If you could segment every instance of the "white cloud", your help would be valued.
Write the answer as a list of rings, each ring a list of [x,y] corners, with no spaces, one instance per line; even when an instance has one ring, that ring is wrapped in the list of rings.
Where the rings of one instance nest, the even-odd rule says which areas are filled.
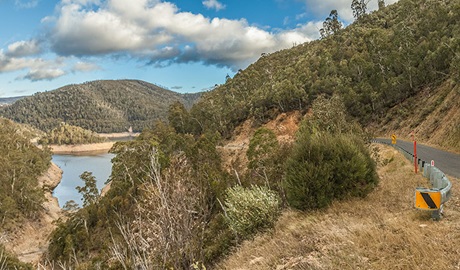
[[[55,79],[62,76],[66,74],[63,70],[59,69],[33,69],[28,72],[28,74],[23,77],[18,79],[27,79],[32,81],[51,80]]]
[[[291,30],[270,31],[251,26],[244,19],[234,20],[215,18],[211,19],[199,14],[195,14],[188,12],[181,12],[174,4],[166,2],[143,0],[107,0],[94,9],[94,1],[88,6],[76,0],[66,0],[61,3],[59,11],[55,19],[55,24],[49,34],[53,50],[61,55],[129,55],[145,60],[149,63],[161,65],[177,62],[200,62],[222,66],[227,66],[235,69],[244,68],[259,57],[262,52],[267,53],[290,47],[294,44],[299,44],[316,38],[318,29],[310,30],[314,24],[310,23]]]
[[[78,62],[72,67],[72,71],[75,72],[89,72],[102,69],[101,68],[101,67],[96,64],[87,62]]]
[[[218,11],[225,8],[226,6],[218,1],[216,0],[206,0],[201,3],[208,9],[216,9],[214,10]]]
[[[28,73],[26,75],[16,78],[22,80],[26,79],[34,81],[43,80],[51,80],[66,74],[60,67],[65,65],[65,58],[59,57],[55,59],[51,60],[46,60],[42,58],[34,57],[16,57],[9,55],[5,54],[0,49],[0,73],[19,71],[24,70],[28,70]]]
[[[0,51],[0,72],[7,72],[21,70],[23,69],[32,67],[33,68],[38,68],[42,67],[47,64],[45,63],[47,62],[40,58],[21,58],[11,57],[7,55]]]
[[[82,5],[84,6],[94,4],[94,5],[98,5],[102,2],[99,0],[62,0],[62,3],[65,4],[75,4]]]
[[[33,55],[40,54],[41,50],[40,46],[37,40],[30,40],[28,41],[20,41],[10,44],[8,47],[7,55],[10,56],[15,57],[19,57]]]
[[[38,4],[39,1],[37,0],[24,1],[22,0],[15,0],[15,5],[20,8],[35,8]]]

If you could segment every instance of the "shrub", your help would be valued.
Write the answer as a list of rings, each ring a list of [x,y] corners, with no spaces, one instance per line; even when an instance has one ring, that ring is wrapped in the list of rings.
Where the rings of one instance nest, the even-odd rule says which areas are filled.
[[[375,170],[375,165],[370,156],[367,148],[362,140],[351,134],[342,134],[334,135],[324,132],[318,132],[313,134],[308,133],[298,136],[291,155],[286,164],[286,177],[283,185],[285,189],[287,200],[292,207],[303,210],[320,208],[328,206],[334,199],[340,199],[352,196],[364,196],[370,192],[377,183],[378,179]]]
[[[7,269],[28,270],[32,270],[33,268],[31,264],[25,263],[22,262],[13,255],[7,252],[4,247],[0,244],[0,270]]]
[[[280,210],[280,200],[277,194],[265,187],[254,186],[250,188],[244,188],[240,186],[235,186],[227,190],[224,206],[227,220],[229,226],[235,233],[243,238],[246,238],[258,230],[272,226],[278,217]]]

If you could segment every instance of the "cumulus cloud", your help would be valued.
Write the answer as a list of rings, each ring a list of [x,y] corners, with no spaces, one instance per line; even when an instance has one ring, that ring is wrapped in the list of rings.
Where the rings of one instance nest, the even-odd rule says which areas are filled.
[[[45,65],[46,65],[46,61],[40,58],[18,58],[9,56],[0,51],[0,72],[8,72],[15,71],[31,67],[34,68],[39,68]]]
[[[201,3],[207,8],[210,9],[216,9],[214,10],[218,11],[225,8],[226,6],[218,1],[216,0],[206,0]]]
[[[19,80],[23,80],[25,79],[33,81],[46,80],[51,80],[57,78],[66,74],[60,67],[65,65],[65,59],[61,57],[51,60],[46,60],[42,58],[36,57],[15,57],[4,53],[0,49],[0,73],[5,72],[11,72],[24,70],[28,70],[28,73],[26,75],[16,78]]]
[[[32,81],[51,80],[55,79],[62,76],[66,74],[63,70],[59,69],[33,69],[29,71],[27,75],[23,76],[22,79],[27,79]]]
[[[39,54],[42,50],[41,49],[38,41],[36,40],[31,40],[27,41],[20,41],[13,43],[8,46],[7,55],[13,57],[21,57]]]
[[[179,11],[178,7],[172,3],[148,0],[109,0],[99,4],[98,8],[93,8],[96,1],[66,0],[61,3],[55,20],[55,24],[49,34],[53,50],[61,55],[67,56],[72,55],[79,56],[110,55],[125,54],[145,60],[150,64],[162,65],[174,63],[197,62],[229,67],[235,70],[246,67],[250,63],[257,59],[263,52],[267,53],[309,41],[317,37],[317,29],[314,23],[299,26],[295,29],[270,31],[249,25],[246,20],[232,20],[221,18],[207,18],[200,14]],[[203,1],[211,4],[215,1]]]
[[[75,72],[89,72],[97,70],[98,70],[102,69],[97,65],[93,63],[85,62],[78,62],[73,66],[72,71]]]

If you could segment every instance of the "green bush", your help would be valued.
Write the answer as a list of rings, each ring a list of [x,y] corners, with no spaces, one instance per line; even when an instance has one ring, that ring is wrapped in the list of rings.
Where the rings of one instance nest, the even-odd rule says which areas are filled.
[[[280,200],[277,194],[265,187],[254,186],[250,188],[244,188],[240,186],[235,186],[227,190],[224,206],[229,227],[238,235],[244,238],[246,238],[260,229],[267,228],[273,225],[279,215],[280,209]]]
[[[340,199],[352,196],[364,196],[370,192],[377,183],[378,179],[375,170],[375,165],[370,156],[367,148],[362,140],[354,135],[350,134],[341,134],[335,135],[324,132],[313,133],[315,134],[308,133],[302,134],[298,137],[293,149],[292,153],[286,164],[286,177],[283,185],[285,189],[287,200],[292,207],[303,210],[320,208],[328,206],[335,199]]]

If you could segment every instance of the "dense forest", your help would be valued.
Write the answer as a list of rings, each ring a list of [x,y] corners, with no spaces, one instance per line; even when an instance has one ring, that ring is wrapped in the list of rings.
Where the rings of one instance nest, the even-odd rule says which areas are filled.
[[[131,126],[134,131],[140,131],[145,128],[152,127],[155,121],[166,118],[168,107],[171,103],[178,101],[190,107],[201,94],[179,94],[146,82],[133,80],[116,80],[114,81],[96,81],[75,85],[68,85],[53,91],[39,93],[20,99],[13,104],[0,109],[0,115],[20,123],[26,123],[45,131],[58,127],[61,122],[80,127],[96,132],[108,133],[115,132],[126,132]]]

